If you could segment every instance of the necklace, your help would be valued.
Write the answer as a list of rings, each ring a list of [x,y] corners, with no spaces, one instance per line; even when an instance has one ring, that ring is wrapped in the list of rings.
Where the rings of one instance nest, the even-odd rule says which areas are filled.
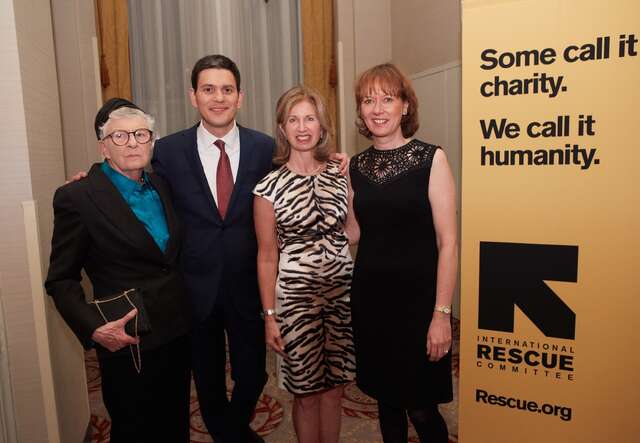
[[[311,176],[315,175],[325,166],[323,162],[317,167],[313,170],[309,172],[302,172],[293,167],[292,166],[289,161],[288,163],[287,161],[286,166],[290,171],[295,173],[296,174],[304,176]]]

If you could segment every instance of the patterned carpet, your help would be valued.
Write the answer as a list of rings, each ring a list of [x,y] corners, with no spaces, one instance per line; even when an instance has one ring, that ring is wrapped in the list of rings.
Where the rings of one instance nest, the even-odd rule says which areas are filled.
[[[267,363],[269,380],[259,400],[251,426],[270,443],[288,443],[296,441],[291,420],[291,409],[292,399],[291,395],[277,388],[275,377],[275,360],[273,354],[269,353]],[[381,442],[377,421],[377,409],[375,401],[364,394],[352,382],[345,390],[342,409],[343,417],[341,436],[341,443],[374,443]],[[110,420],[102,401],[100,389],[100,375],[95,353],[91,351],[86,353],[86,365],[91,412],[91,422],[87,441],[93,443],[109,443]],[[440,407],[441,411],[447,422],[450,434],[449,440],[453,443],[458,442],[457,401],[457,394],[459,371],[459,354],[458,350],[459,330],[459,322],[455,320],[454,327],[453,365],[454,401]],[[207,443],[213,441],[207,432],[200,415],[195,389],[192,383],[191,400],[191,443]],[[409,443],[420,443],[414,431],[410,428]]]

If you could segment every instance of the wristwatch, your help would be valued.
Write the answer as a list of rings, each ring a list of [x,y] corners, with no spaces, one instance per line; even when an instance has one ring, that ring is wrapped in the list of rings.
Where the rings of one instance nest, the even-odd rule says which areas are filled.
[[[451,314],[452,310],[451,311],[451,306],[443,305],[439,305],[434,308],[434,311],[440,312],[447,315]]]
[[[275,316],[276,314],[276,310],[271,308],[269,309],[263,310],[261,314],[263,318],[264,318],[268,316]]]

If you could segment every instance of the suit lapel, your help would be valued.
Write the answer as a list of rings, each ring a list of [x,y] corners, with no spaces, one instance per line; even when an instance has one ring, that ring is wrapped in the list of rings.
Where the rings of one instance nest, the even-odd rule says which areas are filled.
[[[227,218],[232,212],[239,194],[239,190],[245,179],[251,163],[253,159],[252,152],[253,146],[253,142],[249,133],[242,128],[239,124],[238,126],[240,141],[240,148],[239,165],[233,190],[230,200],[227,214]]]
[[[185,144],[185,154],[191,169],[198,179],[203,191],[207,197],[210,204],[211,212],[213,216],[218,223],[222,222],[216,203],[209,186],[201,160],[198,153],[197,138],[197,130],[198,124],[191,128],[185,135],[186,139]]]
[[[110,221],[129,242],[147,255],[150,255],[158,260],[163,258],[162,252],[144,226],[142,222],[140,222],[117,189],[102,171],[99,164],[94,164],[91,169],[88,175],[88,179],[90,183],[89,190],[89,195],[106,219]]]

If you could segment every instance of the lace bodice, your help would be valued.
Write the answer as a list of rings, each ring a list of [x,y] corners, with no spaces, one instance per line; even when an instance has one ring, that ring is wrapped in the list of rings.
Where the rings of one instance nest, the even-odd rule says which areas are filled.
[[[381,150],[377,149],[372,146],[360,154],[354,157],[351,163],[351,168],[356,170],[370,181],[376,184],[381,185],[391,181],[409,172],[426,166],[430,167],[431,162],[437,146],[422,142],[414,139],[410,141],[406,144],[397,148],[388,150]]]

